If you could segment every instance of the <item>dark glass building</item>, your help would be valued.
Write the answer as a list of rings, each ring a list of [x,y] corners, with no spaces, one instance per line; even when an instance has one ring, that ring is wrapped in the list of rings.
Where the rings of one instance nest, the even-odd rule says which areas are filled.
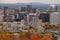
[[[27,11],[27,13],[31,13],[32,11],[32,5],[27,5],[27,9],[26,7]]]
[[[4,21],[7,15],[7,12],[5,11],[9,8],[8,7],[4,7]]]
[[[49,15],[48,13],[46,14],[41,14],[39,15],[39,19],[42,19],[43,22],[49,22],[50,21],[49,18],[50,20]]]

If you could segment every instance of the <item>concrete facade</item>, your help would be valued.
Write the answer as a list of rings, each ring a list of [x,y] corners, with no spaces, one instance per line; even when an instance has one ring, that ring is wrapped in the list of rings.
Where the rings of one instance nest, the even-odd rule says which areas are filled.
[[[60,24],[60,12],[53,12],[51,13],[50,14],[50,24],[54,25],[59,24]]]

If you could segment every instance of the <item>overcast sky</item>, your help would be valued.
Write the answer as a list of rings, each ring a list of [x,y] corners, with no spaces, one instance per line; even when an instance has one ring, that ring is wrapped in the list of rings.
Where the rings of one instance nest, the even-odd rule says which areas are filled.
[[[60,0],[0,0],[0,3],[23,3],[21,2],[25,3],[34,2],[38,2],[51,4],[60,4]]]

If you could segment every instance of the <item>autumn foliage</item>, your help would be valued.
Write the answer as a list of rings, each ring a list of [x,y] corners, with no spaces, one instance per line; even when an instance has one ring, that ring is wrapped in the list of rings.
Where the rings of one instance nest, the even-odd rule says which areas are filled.
[[[38,36],[35,34],[31,34],[31,40],[40,40]]]
[[[42,40],[52,40],[52,38],[48,35],[46,35],[42,37]]]
[[[0,40],[12,40],[12,36],[9,34],[0,34]]]

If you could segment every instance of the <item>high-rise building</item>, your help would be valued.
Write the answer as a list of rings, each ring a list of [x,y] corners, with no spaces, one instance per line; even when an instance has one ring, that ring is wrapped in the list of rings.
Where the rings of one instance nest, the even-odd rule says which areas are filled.
[[[4,12],[1,8],[0,11],[0,21],[3,21],[4,14],[2,13]]]
[[[26,15],[26,13],[20,13],[20,20],[25,19],[27,18],[25,17]]]
[[[37,18],[38,20],[37,13],[30,13],[28,14],[27,15],[27,22],[30,23],[30,22],[34,24],[34,26],[36,26]]]
[[[15,9],[15,21],[20,21],[20,16],[19,9]]]
[[[15,14],[15,10],[13,9],[11,9],[10,12],[10,21],[13,21],[15,19],[14,14]]]
[[[32,8],[32,13],[36,13],[36,9],[38,8]]]
[[[10,17],[10,9],[8,7],[4,7],[4,21],[8,21],[7,20],[9,21]]]
[[[7,12],[6,12],[8,8],[9,7],[4,7],[4,20],[6,18],[7,14]]]
[[[18,7],[19,11],[20,14],[21,11],[21,7]]]
[[[47,13],[45,14],[43,13],[39,15],[39,19],[42,19],[42,22],[49,22],[49,14]]]
[[[32,11],[32,5],[27,5],[27,9],[26,7],[27,11],[27,13],[31,13]]]
[[[51,13],[50,14],[50,24],[54,25],[59,24],[60,24],[60,12],[53,12]]]
[[[26,11],[26,7],[21,7],[21,12],[25,12]]]
[[[29,17],[30,19],[29,14],[27,14],[26,17],[27,21],[26,19],[26,22],[29,23]]]
[[[53,4],[54,5],[50,5],[50,8],[49,6],[48,11],[52,12],[53,11],[57,11],[57,6]]]
[[[0,15],[0,21],[3,21],[3,16],[5,15]]]

